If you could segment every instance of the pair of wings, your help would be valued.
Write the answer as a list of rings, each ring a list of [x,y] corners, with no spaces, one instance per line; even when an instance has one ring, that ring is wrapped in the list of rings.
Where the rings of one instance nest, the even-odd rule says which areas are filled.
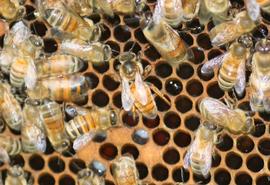
[[[245,89],[246,84],[246,80],[245,71],[246,71],[245,64],[245,60],[243,60],[240,64],[237,70],[237,77],[236,82],[234,86],[236,92],[239,96],[243,96],[242,95]],[[214,68],[216,67],[220,68],[225,59],[228,57],[229,53],[227,52],[210,60],[203,65],[201,69],[202,74],[208,74],[212,73]]]
[[[136,98],[142,105],[146,105],[148,101],[147,94],[147,86],[145,85],[139,72],[137,72],[135,76],[135,90],[134,95],[131,91],[128,79],[124,78],[122,80],[122,88],[121,99],[123,107],[125,111],[130,111],[132,108]]]
[[[257,2],[256,0],[244,0],[248,14],[253,21],[255,21],[259,19],[260,15],[260,6]]]
[[[200,150],[201,160],[202,162],[203,160],[205,164],[206,165],[202,167],[201,171],[203,176],[206,177],[208,174],[210,170],[212,163],[212,149],[213,145],[214,144],[210,143],[201,151]],[[184,163],[183,167],[187,170],[190,165],[191,159],[193,154],[196,152],[198,152],[199,146],[199,142],[197,138],[195,138],[195,139],[192,143],[186,154],[184,158]]]

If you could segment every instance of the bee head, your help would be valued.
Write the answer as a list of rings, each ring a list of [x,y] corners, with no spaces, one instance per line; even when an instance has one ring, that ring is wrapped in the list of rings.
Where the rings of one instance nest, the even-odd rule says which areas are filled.
[[[233,52],[235,56],[241,57],[245,55],[246,53],[246,49],[242,44],[238,43],[233,43],[230,47],[231,51]]]
[[[26,104],[34,106],[39,106],[41,103],[41,101],[36,99],[27,98],[25,101]]]
[[[31,35],[29,38],[29,39],[33,46],[37,47],[38,48],[42,48],[44,44],[43,45],[43,40],[39,37],[35,35]]]
[[[260,41],[256,43],[255,48],[256,52],[264,53],[268,53],[270,50],[270,41],[266,39],[264,39],[260,40]]]
[[[21,169],[23,168],[18,165],[14,165],[16,166],[12,166],[9,171],[8,173],[12,176],[15,177],[22,176],[24,173],[23,169]]]
[[[141,75],[143,71],[141,63],[138,62],[135,53],[129,52],[125,52],[127,53],[123,53],[120,57],[119,55],[119,60],[121,64],[120,69],[120,76],[125,77],[130,80],[134,80],[137,72],[140,72]]]
[[[240,36],[238,40],[238,42],[244,46],[246,48],[251,48],[253,45],[253,41],[251,36],[247,34],[243,34],[245,35]]]
[[[247,112],[245,113],[246,117],[246,124],[244,129],[245,133],[252,133],[254,131],[255,127],[254,121],[252,117],[251,117],[253,113],[254,112]]]
[[[93,174],[92,170],[91,170],[87,168],[80,170],[77,175],[78,175],[78,178],[81,179],[85,177],[89,177],[92,176],[92,172]]]
[[[138,12],[138,13],[142,12],[146,4],[146,1],[144,0],[135,0],[136,8],[136,12]]]

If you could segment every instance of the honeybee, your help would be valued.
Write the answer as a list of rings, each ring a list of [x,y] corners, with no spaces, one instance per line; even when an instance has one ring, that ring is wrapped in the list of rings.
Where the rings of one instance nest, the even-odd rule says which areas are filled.
[[[4,47],[9,46],[11,46],[18,49],[17,52],[21,55],[27,56],[33,58],[33,59],[37,58],[41,55],[44,44],[42,38],[36,35],[32,35],[31,31],[23,21],[18,21],[20,22],[15,23],[9,32],[5,35],[4,42]]]
[[[195,134],[195,138],[191,144],[184,158],[184,168],[188,169],[189,165],[194,173],[198,175],[203,175],[201,176],[208,177],[212,162],[212,155],[214,151],[213,147],[216,141],[217,141],[217,137],[216,130],[210,128],[205,125],[202,124],[198,129]]]
[[[261,9],[266,12],[269,13],[270,13],[270,1],[268,0],[245,0],[244,3],[245,1],[246,8],[248,13],[250,17],[253,21],[259,20],[260,16],[260,9]]]
[[[31,99],[40,99],[49,98],[56,101],[70,101],[74,102],[76,101],[83,100],[87,95],[88,87],[88,83],[83,75],[75,74],[73,75],[66,76],[52,77],[48,78],[37,81],[36,86],[34,82],[36,80],[30,78],[34,78],[33,76],[29,78],[31,79],[25,79],[26,83],[27,88],[28,86],[27,93]]]
[[[150,119],[154,119],[157,115],[157,108],[151,90],[163,99],[166,103],[170,105],[170,103],[158,89],[154,86],[150,84],[146,84],[143,80],[142,75],[146,76],[150,68],[143,69],[140,59],[132,52],[126,52],[121,54],[118,59],[121,63],[119,71],[121,79],[122,87],[121,99],[123,107],[126,112],[132,110],[135,114],[136,109],[140,112],[146,117]]]
[[[70,55],[62,54],[58,53],[46,58],[45,58],[38,60],[33,64],[32,62],[28,67],[25,78],[28,86],[34,87],[35,84],[37,80],[40,80],[45,79],[51,77],[55,77],[59,76],[68,75],[78,72],[83,69],[86,65],[84,61],[83,61],[77,57]],[[30,81],[33,84],[29,84],[27,80],[28,80],[31,79]]]
[[[270,101],[269,96],[270,88],[269,84],[270,80],[269,65],[268,57],[270,56],[270,41],[266,39],[264,39],[256,43],[255,48],[255,53],[253,54],[252,61],[252,73],[250,77],[250,82],[249,82],[251,87],[250,94],[250,103],[252,110],[257,111],[261,111],[259,112],[265,111],[269,112],[270,110]]]
[[[114,14],[117,14],[132,15],[138,12],[138,13],[141,12],[145,5],[145,0],[130,0],[126,1],[122,0],[103,0],[97,1],[89,0],[91,1],[83,0],[78,0],[80,1],[74,0],[65,0],[65,3],[72,9],[81,16],[89,16],[94,13],[103,13],[110,16],[114,16]]]
[[[202,119],[216,126],[217,127],[224,128],[233,134],[246,134],[250,133],[255,130],[254,129],[254,122],[249,113],[244,111],[240,109],[234,109],[230,108],[218,100],[213,98],[208,97],[203,99],[200,103],[199,107]]]
[[[20,131],[21,130],[21,126],[23,122],[23,116],[21,107],[19,103],[16,99],[11,92],[11,88],[10,88],[9,84],[5,83],[1,83],[0,86],[0,107],[2,116],[6,124],[12,129],[16,131]]]
[[[105,182],[104,177],[100,176],[92,171],[91,169],[87,168],[80,170],[77,175],[77,179],[78,185],[105,185]]]
[[[117,185],[136,185],[140,184],[139,181],[139,177],[135,162],[135,160],[130,156],[121,156],[121,157],[114,161],[111,166],[112,174]]]
[[[43,121],[44,126],[46,133],[46,134],[52,145],[55,150],[60,153],[67,151],[70,145],[70,142],[65,132],[64,122],[63,115],[60,105],[56,102],[45,99],[41,105],[39,107],[39,113]]]
[[[213,68],[217,66],[221,66],[219,72],[218,79],[218,83],[220,88],[225,91],[229,91],[230,90],[234,87],[237,94],[240,96],[242,95],[245,89],[246,83],[245,71],[246,62],[248,58],[250,55],[250,49],[253,45],[252,38],[247,36],[242,36],[240,40],[239,41],[243,40],[243,42],[235,42],[229,47],[229,51],[205,63],[201,69],[202,74],[208,74],[213,72]]]
[[[22,169],[22,167],[21,167],[17,165],[10,167],[10,168],[7,173],[7,176],[5,180],[5,185],[33,185],[34,181],[33,177]]]
[[[212,17],[215,24],[216,25],[223,21],[228,20],[228,12],[230,5],[230,4],[229,0],[202,0],[201,5],[198,16],[201,24],[206,24],[209,20]]]
[[[0,15],[5,19],[10,22],[11,22],[19,18],[22,18],[24,15],[26,11],[23,5],[22,5],[19,3],[23,1],[15,0],[1,0],[0,3]]]
[[[14,156],[18,154],[22,151],[22,147],[21,142],[19,139],[9,136],[0,135],[0,160],[5,162],[9,162],[10,160],[9,156]]]
[[[185,43],[178,34],[175,30],[174,30],[163,20],[162,15],[162,2],[161,4],[159,0],[156,6],[155,11],[152,17],[145,15],[142,19],[141,23],[141,27],[143,31],[143,33],[146,38],[157,50],[163,58],[167,61],[172,64],[178,64],[188,58],[188,51]]]
[[[34,153],[35,152],[45,152],[46,148],[46,137],[45,132],[43,126],[43,121],[41,117],[39,113],[38,115],[40,102],[36,100],[26,99],[25,104],[23,110],[24,117],[24,121],[22,125],[21,134],[21,136],[23,151],[28,152]]]
[[[198,14],[201,2],[200,0],[182,0],[182,4],[183,14],[182,18],[184,22],[189,21],[193,19]],[[179,11],[178,13],[180,13]]]
[[[53,34],[61,40],[59,46],[59,51],[63,53],[69,54],[80,58],[84,60],[89,61],[95,64],[98,64],[105,61],[109,61],[111,58],[112,52],[110,46],[106,44],[103,44],[99,42],[94,42],[90,43],[80,39],[69,37],[66,35],[59,32],[54,32]]]
[[[214,27],[209,33],[210,38],[213,45],[218,46],[225,44],[232,41],[236,39],[242,35],[250,32],[256,27],[256,22],[252,21],[245,10],[241,12],[236,15],[236,16],[233,20],[224,22]]]
[[[95,134],[99,132],[103,132],[113,127],[119,126],[118,125],[118,123],[119,119],[116,110],[109,108],[100,108],[92,107],[92,109],[88,109],[78,108],[77,106],[73,105],[68,105],[65,109],[66,113],[71,111],[75,108],[78,115],[73,118],[73,119],[66,123],[65,122],[65,127],[67,135],[73,140],[75,140],[73,146],[75,150],[78,150],[93,138]]]
[[[87,41],[98,41],[101,35],[101,28],[97,25],[94,24],[93,21],[87,18],[82,18],[65,5],[62,1],[42,0],[37,0],[36,3],[38,10],[37,16],[40,16],[47,21],[49,25],[58,30],[63,32],[68,33],[80,39]]]
[[[164,19],[170,26],[174,27],[178,27],[182,20],[183,14],[182,0],[161,0],[163,10],[164,14]]]

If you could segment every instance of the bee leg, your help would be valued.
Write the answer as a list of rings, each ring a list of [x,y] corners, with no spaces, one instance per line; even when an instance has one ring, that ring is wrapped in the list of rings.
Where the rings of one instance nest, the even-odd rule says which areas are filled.
[[[214,144],[217,145],[223,142],[223,138],[224,134],[222,132],[217,134],[214,136]]]
[[[121,80],[120,76],[116,74],[111,73],[106,75],[110,76],[114,81],[118,82],[121,82]]]
[[[136,119],[137,115],[136,111],[137,113],[136,108],[133,104],[132,111],[132,115],[134,122]]]
[[[171,102],[161,93],[159,89],[152,84],[151,83],[147,83],[150,88],[155,94],[161,98],[169,105],[171,105]]]
[[[151,72],[152,70],[152,66],[151,65],[147,65],[144,70],[143,75],[144,80]]]
[[[224,99],[225,102],[227,106],[231,109],[233,109],[235,106],[237,101],[235,100],[237,100],[235,94],[234,95],[233,94],[234,98],[232,98],[227,94],[229,93],[226,93]]]

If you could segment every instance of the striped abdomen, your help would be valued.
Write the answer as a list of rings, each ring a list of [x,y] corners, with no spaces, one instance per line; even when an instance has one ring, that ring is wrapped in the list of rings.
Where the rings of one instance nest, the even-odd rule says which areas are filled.
[[[62,112],[60,106],[60,105],[55,102],[45,102],[45,104],[40,106],[40,113],[44,121],[44,126],[48,137],[53,147],[56,151],[61,152],[67,149],[69,144],[69,141],[65,133],[64,122]]]
[[[66,55],[61,54],[57,55],[54,55],[50,57],[44,61],[39,62],[37,65],[37,69],[38,77],[41,78],[52,77],[62,75],[71,74],[80,71],[84,64],[83,61],[76,57],[70,55]]]
[[[200,153],[196,153],[196,152],[191,156],[190,163],[191,167],[193,172],[198,175],[204,175],[202,171],[203,171],[206,164],[205,165],[205,160],[203,160],[201,155]]]
[[[3,104],[1,106],[2,116],[4,120],[9,127],[14,130],[19,131],[21,130],[21,126],[24,120],[23,119],[22,111],[21,107],[19,103],[12,94],[7,94],[8,98],[8,101],[5,97]]]
[[[20,153],[22,149],[21,141],[18,139],[13,137],[7,136],[5,136],[1,135],[0,138],[0,147],[1,147],[6,150],[9,155],[12,156],[16,155]]]
[[[237,79],[237,73],[239,66],[242,61],[241,59],[236,59],[231,56],[228,56],[227,59],[225,59],[220,69],[218,77],[218,81],[220,88],[224,90],[225,91],[227,91],[233,88]]]
[[[88,86],[87,82],[84,76],[76,75],[71,75],[73,76],[68,76],[56,78],[52,78],[46,79],[45,80],[41,82],[43,87],[47,89],[49,94],[48,94],[51,99],[58,101],[75,101],[80,99],[86,95],[87,94]]]
[[[24,79],[27,71],[28,65],[28,61],[22,58],[18,58],[17,60],[12,63],[10,71],[10,81],[11,85],[17,88],[22,88],[24,84]]]
[[[146,117],[150,119],[154,119],[157,115],[157,109],[156,104],[152,95],[151,92],[150,88],[146,85],[145,84],[148,100],[146,104],[147,105],[143,105],[139,102],[137,97],[135,96],[135,100],[134,104],[137,109]],[[133,95],[135,95],[135,83],[130,86],[132,93],[133,91]]]
[[[81,136],[89,132],[97,127],[96,123],[95,122],[94,118],[93,118],[91,113],[89,113],[85,115],[80,115],[75,117],[75,118],[71,120],[67,123],[65,123],[65,125],[66,131],[69,137],[74,140],[80,136]]]

